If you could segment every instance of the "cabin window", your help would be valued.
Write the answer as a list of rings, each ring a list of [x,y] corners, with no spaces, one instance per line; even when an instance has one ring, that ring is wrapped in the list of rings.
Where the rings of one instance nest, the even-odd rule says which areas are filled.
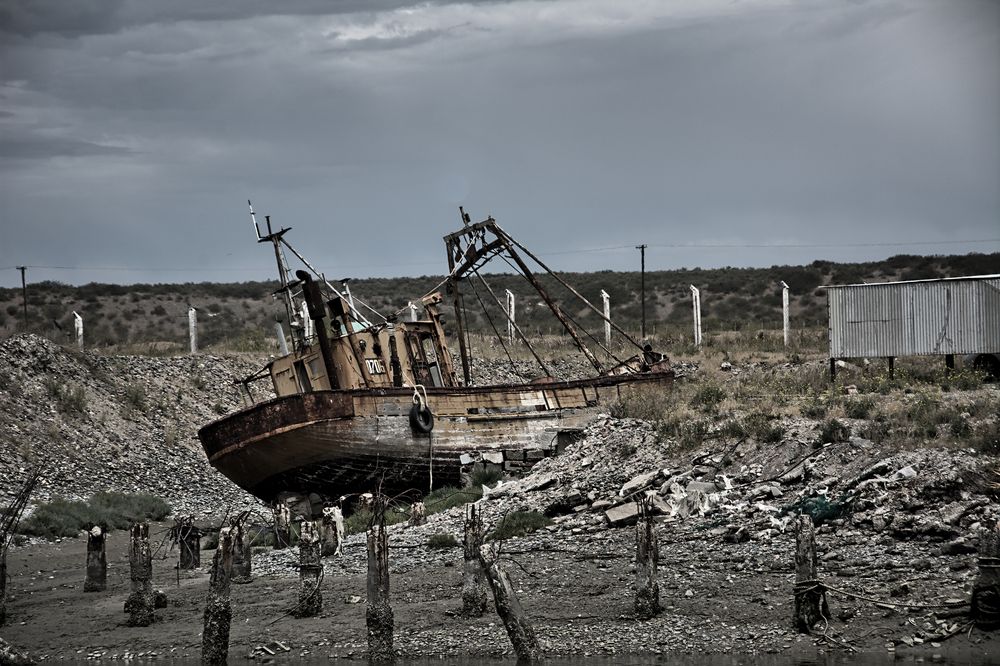
[[[437,355],[433,339],[429,337],[424,337],[422,343],[424,356],[427,360],[427,364],[432,380],[431,385],[436,387],[443,386],[443,382]]]
[[[322,376],[324,373],[318,358],[313,358],[308,361],[308,367],[311,378],[315,379]]]
[[[303,361],[296,361],[294,364],[299,383],[300,392],[310,392],[313,390],[312,383]]]

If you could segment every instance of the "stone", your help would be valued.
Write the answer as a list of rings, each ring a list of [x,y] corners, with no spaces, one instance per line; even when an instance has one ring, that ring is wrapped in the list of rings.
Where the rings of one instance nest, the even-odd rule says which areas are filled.
[[[640,515],[640,506],[635,502],[627,502],[627,503],[611,508],[605,511],[605,518],[610,526],[617,527],[635,524],[638,520]]]
[[[482,454],[482,460],[485,462],[497,465],[503,465],[504,461],[504,456],[502,452],[487,452]]]
[[[686,491],[689,495],[692,492],[699,492],[708,494],[718,492],[718,489],[714,481],[713,482],[695,481],[690,481],[686,487]]]
[[[661,470],[654,470],[644,474],[638,475],[623,485],[619,493],[623,497],[628,496],[651,485],[659,476]]]

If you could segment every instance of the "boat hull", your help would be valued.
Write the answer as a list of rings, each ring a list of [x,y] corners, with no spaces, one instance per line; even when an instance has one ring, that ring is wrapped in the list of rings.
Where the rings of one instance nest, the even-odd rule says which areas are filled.
[[[287,396],[256,405],[205,426],[198,433],[211,464],[236,484],[267,502],[282,492],[315,493],[332,498],[382,488],[383,493],[422,495],[430,488],[459,483],[463,455],[503,461],[507,467],[525,465],[555,452],[605,408],[632,390],[665,390],[673,380],[670,372],[531,385],[427,389],[427,403],[434,415],[434,426],[428,434],[412,427],[409,416],[413,403],[413,389],[322,391]]]

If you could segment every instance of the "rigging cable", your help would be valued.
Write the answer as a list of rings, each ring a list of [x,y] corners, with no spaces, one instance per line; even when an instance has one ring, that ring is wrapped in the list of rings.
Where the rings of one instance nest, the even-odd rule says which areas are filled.
[[[513,373],[524,381],[526,379],[518,370],[514,361],[503,339],[495,325],[493,319],[488,310],[473,282],[470,279],[469,283],[494,333],[501,345],[510,363]]]

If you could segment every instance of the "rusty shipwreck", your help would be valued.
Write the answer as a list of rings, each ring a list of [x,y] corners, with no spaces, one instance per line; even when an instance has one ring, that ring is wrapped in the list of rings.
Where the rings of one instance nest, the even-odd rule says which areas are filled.
[[[380,483],[384,492],[424,494],[429,488],[458,483],[463,469],[477,460],[516,468],[556,453],[600,411],[635,387],[666,387],[674,378],[667,359],[631,337],[497,225],[492,217],[476,224],[462,211],[463,228],[444,237],[450,271],[437,289],[394,316],[363,309],[359,299],[327,282],[284,238],[288,229],[272,231],[269,217],[263,234],[250,208],[259,243],[272,243],[282,286],[274,295],[285,303],[293,348],[242,382],[250,405],[201,428],[198,435],[211,464],[235,483],[267,502],[286,492],[313,493],[330,498],[371,491]],[[530,283],[596,371],[589,379],[558,381],[502,305],[480,271],[484,263],[499,256]],[[473,386],[464,296],[472,286],[481,305],[484,294],[499,304],[509,330],[537,361],[540,377],[520,384]],[[602,363],[583,341],[584,332],[548,293],[527,260],[541,267],[615,329],[636,351],[628,358],[619,358],[591,335],[591,344],[601,347],[608,362]],[[447,298],[453,311],[460,370],[453,361],[441,310]],[[277,397],[254,404],[251,386],[255,380],[269,380]],[[301,260],[305,268],[291,275],[285,251]],[[493,318],[489,323],[504,345]]]

